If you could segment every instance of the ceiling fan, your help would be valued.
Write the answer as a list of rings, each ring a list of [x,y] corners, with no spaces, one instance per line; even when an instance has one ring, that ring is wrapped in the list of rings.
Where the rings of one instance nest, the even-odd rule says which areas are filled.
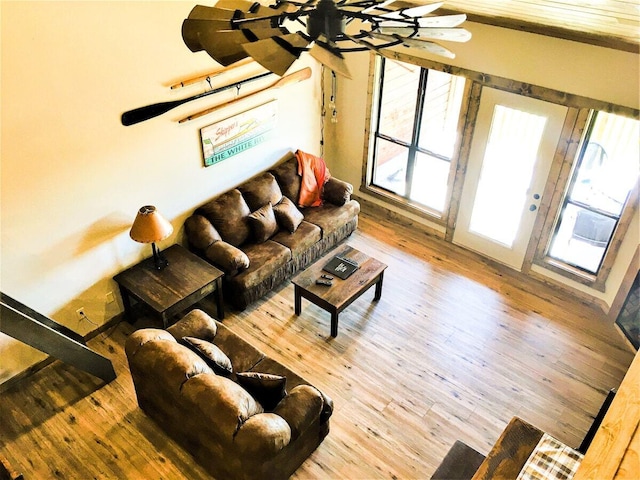
[[[400,45],[451,58],[456,55],[433,40],[467,42],[472,36],[466,29],[456,28],[466,20],[466,15],[460,14],[438,16],[430,14],[442,6],[442,2],[419,5],[401,0],[277,0],[271,6],[247,0],[218,0],[214,7],[196,5],[182,24],[182,37],[188,48],[194,52],[205,50],[218,64],[226,66],[250,56],[268,70],[282,76],[304,51],[338,74],[351,78],[342,53],[368,50],[376,51]]]

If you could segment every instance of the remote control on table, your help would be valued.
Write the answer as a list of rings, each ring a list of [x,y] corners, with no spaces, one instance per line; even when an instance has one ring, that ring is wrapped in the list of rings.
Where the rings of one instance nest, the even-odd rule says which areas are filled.
[[[322,274],[321,276],[323,279],[332,280],[334,279],[334,277],[326,274]]]
[[[332,284],[333,283],[329,280],[318,279],[317,281],[316,279],[316,284],[326,286],[331,286]]]

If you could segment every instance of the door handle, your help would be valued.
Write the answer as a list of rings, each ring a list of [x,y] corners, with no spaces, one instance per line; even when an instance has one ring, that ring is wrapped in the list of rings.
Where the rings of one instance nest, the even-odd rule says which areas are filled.
[[[530,211],[535,211],[537,208],[538,207],[534,204],[531,204],[529,208]]]
[[[540,199],[540,195],[536,193],[536,194],[533,195],[533,198],[536,200]]]

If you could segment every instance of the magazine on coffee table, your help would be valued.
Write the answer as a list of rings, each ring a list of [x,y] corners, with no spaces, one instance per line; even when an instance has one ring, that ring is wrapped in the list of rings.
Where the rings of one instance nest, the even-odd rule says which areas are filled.
[[[323,270],[342,279],[346,279],[354,272],[360,267],[355,261],[347,259],[338,255],[334,257],[324,266]]]

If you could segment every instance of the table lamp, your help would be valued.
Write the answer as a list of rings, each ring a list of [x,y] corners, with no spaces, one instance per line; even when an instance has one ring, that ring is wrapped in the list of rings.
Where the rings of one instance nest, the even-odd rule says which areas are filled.
[[[146,205],[140,208],[134,221],[130,231],[130,237],[135,241],[142,243],[152,243],[154,265],[157,270],[161,270],[168,265],[168,261],[161,254],[155,243],[168,237],[173,231],[173,226],[163,217],[157,211],[155,206]]]

